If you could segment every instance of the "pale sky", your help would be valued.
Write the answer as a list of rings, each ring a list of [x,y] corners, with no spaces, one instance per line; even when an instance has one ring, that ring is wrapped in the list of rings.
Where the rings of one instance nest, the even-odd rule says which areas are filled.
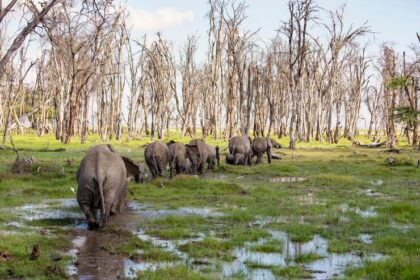
[[[318,5],[327,10],[339,8],[345,2],[346,10],[344,19],[347,26],[359,26],[367,21],[373,32],[371,39],[374,43],[371,48],[371,52],[377,52],[378,46],[385,42],[393,42],[398,51],[407,50],[410,44],[417,43],[416,32],[420,32],[420,0],[350,0],[346,1],[334,0],[317,0]],[[163,36],[173,42],[176,48],[182,45],[188,34],[197,33],[200,37],[200,57],[205,54],[206,49],[208,22],[206,16],[208,9],[207,0],[156,0],[152,1],[140,0],[127,0],[128,10],[131,14],[130,22],[133,26],[133,37],[139,38],[145,34],[152,35],[158,31],[162,32]],[[287,20],[288,16],[287,6],[288,0],[245,0],[248,7],[247,13],[248,17],[244,23],[244,28],[248,30],[254,30],[261,29],[256,38],[266,41],[274,37],[282,20]],[[320,11],[320,17],[325,19],[326,12]]]

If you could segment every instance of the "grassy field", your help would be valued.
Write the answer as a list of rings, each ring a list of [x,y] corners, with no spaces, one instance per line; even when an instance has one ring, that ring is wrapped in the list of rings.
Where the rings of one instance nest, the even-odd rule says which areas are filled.
[[[345,266],[339,273],[333,273],[331,278],[358,279],[420,279],[420,169],[416,167],[420,153],[401,142],[402,154],[386,154],[383,149],[357,148],[344,140],[337,145],[314,143],[299,143],[296,151],[282,149],[283,159],[255,166],[232,166],[222,163],[220,167],[200,177],[181,175],[172,180],[162,178],[139,185],[130,182],[130,199],[157,212],[165,210],[166,215],[146,216],[133,230],[122,227],[109,227],[103,230],[119,238],[117,245],[104,242],[100,248],[113,254],[151,263],[171,263],[156,268],[136,271],[138,279],[240,279],[257,278],[259,270],[277,279],[299,279],[321,275],[317,264],[349,258],[363,261]],[[14,140],[22,155],[33,156],[36,160],[29,174],[17,175],[10,173],[10,167],[15,158],[13,151],[0,150],[0,278],[66,279],[66,268],[72,259],[65,252],[71,250],[75,219],[80,222],[78,207],[73,204],[68,210],[74,214],[64,217],[49,216],[30,220],[31,212],[21,216],[27,204],[53,203],[51,199],[75,198],[72,189],[77,189],[75,174],[80,161],[89,145],[101,143],[94,136],[83,146],[76,137],[71,145],[63,146],[50,135],[40,138],[34,135],[21,136],[15,135]],[[143,161],[143,146],[149,139],[134,141],[124,139],[118,142],[110,141],[120,153]],[[41,247],[41,256],[33,261],[30,256],[34,243]],[[173,241],[176,248],[171,251],[158,246],[161,240]],[[301,248],[303,252],[284,255],[290,245]],[[66,148],[64,152],[40,152],[36,149]],[[390,166],[384,161],[389,155],[397,159],[396,166]],[[228,142],[209,140],[209,143],[225,148]],[[271,256],[284,258],[284,263],[273,262]],[[141,239],[135,233],[140,231],[151,240]],[[287,146],[287,139],[279,139],[282,145]],[[225,271],[234,266],[231,274]]]

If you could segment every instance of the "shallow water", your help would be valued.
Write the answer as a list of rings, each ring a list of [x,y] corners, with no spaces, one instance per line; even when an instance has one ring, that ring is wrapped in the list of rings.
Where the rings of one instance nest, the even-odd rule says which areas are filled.
[[[363,258],[353,253],[337,254],[328,252],[328,241],[316,234],[311,241],[302,243],[291,241],[287,233],[282,231],[271,230],[272,238],[280,241],[284,244],[283,251],[276,253],[268,253],[254,252],[249,249],[251,242],[244,247],[236,248],[233,252],[237,259],[232,262],[223,264],[223,275],[228,276],[242,271],[249,275],[254,279],[275,279],[275,277],[269,269],[250,269],[246,266],[246,262],[249,261],[264,265],[269,265],[282,266],[295,265],[295,258],[301,255],[311,253],[316,253],[324,258],[309,262],[304,264],[304,267],[311,271],[314,279],[329,279],[334,277],[343,273],[344,268],[348,265],[360,265],[367,260],[376,260],[383,256],[379,254],[374,254]],[[262,239],[257,243],[263,243],[266,239]]]
[[[299,177],[271,177],[270,179],[269,177],[269,182],[276,183],[274,182],[287,183],[302,182],[306,180],[307,180],[307,178]]]
[[[19,207],[13,208],[12,212],[21,218],[23,222],[18,221],[7,223],[8,227],[20,228],[24,226],[24,221],[30,221],[47,218],[58,219],[70,218],[75,219],[75,223],[68,226],[75,228],[71,248],[67,253],[73,260],[67,267],[66,272],[71,279],[103,279],[134,278],[139,271],[150,270],[182,263],[187,264],[199,270],[220,267],[223,277],[228,277],[238,273],[243,273],[253,279],[276,279],[270,269],[259,268],[251,269],[247,267],[246,262],[252,262],[264,265],[285,266],[295,264],[295,258],[301,255],[313,252],[324,257],[304,264],[305,268],[312,272],[314,279],[329,279],[341,274],[346,265],[361,265],[364,261],[380,259],[383,255],[377,254],[361,257],[353,253],[339,254],[328,252],[328,241],[317,234],[308,242],[301,243],[291,241],[288,234],[282,231],[270,230],[271,238],[284,244],[282,252],[270,253],[254,252],[249,249],[252,245],[264,243],[268,239],[261,239],[256,242],[246,244],[242,247],[235,248],[232,252],[236,259],[230,262],[223,262],[211,259],[194,259],[178,249],[180,245],[205,239],[205,235],[201,233],[191,239],[165,240],[146,234],[144,230],[137,227],[143,220],[157,218],[169,215],[199,215],[205,217],[220,216],[224,214],[212,208],[205,208],[183,207],[175,209],[154,209],[148,205],[143,205],[135,201],[130,202],[127,210],[123,213],[110,219],[109,226],[119,226],[132,231],[139,239],[150,242],[155,246],[163,249],[179,257],[179,262],[152,262],[133,260],[123,255],[113,254],[103,249],[104,245],[121,242],[118,238],[101,231],[88,231],[82,212],[75,209],[77,203],[75,199],[64,199],[62,200],[48,200],[38,204],[30,204]],[[261,217],[254,222],[250,223],[249,227],[263,227],[274,222],[287,222],[287,217]],[[341,211],[354,211],[365,218],[377,215],[373,206],[362,211],[358,208],[350,208],[346,205],[341,205]],[[305,203],[319,203],[313,195],[310,193],[301,200]],[[358,239],[369,245],[372,241],[372,237],[368,234],[361,234]]]

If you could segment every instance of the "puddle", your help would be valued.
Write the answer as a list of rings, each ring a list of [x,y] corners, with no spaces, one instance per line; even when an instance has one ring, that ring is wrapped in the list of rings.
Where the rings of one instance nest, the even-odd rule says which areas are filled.
[[[377,260],[383,256],[379,254],[374,254],[363,258],[353,253],[337,254],[328,252],[328,241],[316,234],[311,241],[303,243],[295,242],[291,241],[286,232],[270,230],[272,238],[281,241],[284,245],[282,252],[274,253],[263,253],[250,251],[249,248],[252,243],[249,243],[244,247],[237,248],[233,251],[236,258],[233,262],[223,264],[222,269],[224,276],[229,277],[236,273],[242,272],[254,279],[277,279],[269,269],[250,269],[246,266],[246,262],[251,262],[266,265],[286,266],[291,265],[295,265],[295,258],[303,254],[316,253],[324,257],[304,264],[304,267],[313,273],[314,279],[329,279],[334,277],[343,273],[344,268],[348,265],[352,265],[356,266],[361,265],[367,260]],[[266,239],[262,239],[256,243],[262,243]]]
[[[363,210],[358,207],[352,208],[347,205],[348,204],[343,204],[339,207],[342,212],[344,212],[353,211],[362,217],[366,218],[373,217],[377,216],[377,213],[374,206],[369,206]]]
[[[379,186],[383,185],[384,181],[380,179],[381,180],[374,180],[370,181],[371,184],[375,186]]]
[[[68,219],[82,220],[84,217],[83,213],[77,208],[78,206],[76,199],[51,199],[39,204],[28,204],[21,206],[13,208],[9,211],[22,219],[22,220],[27,221],[31,221],[43,219]]]
[[[176,215],[181,216],[196,215],[204,217],[216,217],[223,216],[225,213],[218,212],[214,209],[205,207],[204,208],[184,207],[172,209],[154,209],[150,206],[146,205],[142,205],[135,201],[129,201],[129,207],[134,210],[138,212],[138,214],[146,218],[156,218],[169,215]]]
[[[301,205],[326,205],[326,200],[317,198],[313,193],[310,192],[304,195],[298,196],[297,195],[296,201]]]
[[[371,244],[372,242],[372,236],[371,234],[363,233],[359,235],[359,239],[364,243],[367,244]]]
[[[250,227],[257,227],[262,228],[266,226],[267,225],[277,223],[285,223],[289,221],[290,220],[286,217],[278,216],[275,217],[271,216],[266,216],[262,217],[257,217],[257,220],[253,221],[255,222],[251,222],[247,225]]]
[[[276,183],[274,182],[287,183],[301,182],[307,180],[307,178],[299,177],[271,177],[270,179],[269,177],[269,182]]]
[[[166,263],[160,263],[140,262],[135,262],[128,258],[124,258],[124,277],[129,279],[133,279],[137,277],[137,273],[141,271],[144,271],[149,270],[154,271],[159,268],[163,267],[167,267],[171,265],[172,264]]]
[[[366,189],[364,192],[366,196],[371,197],[377,197],[382,196],[382,194],[374,191],[375,190],[370,189]]]
[[[366,218],[370,217],[374,217],[377,216],[377,213],[374,207],[370,206],[363,210],[362,211],[359,207],[355,208],[355,212],[361,216],[362,217]]]

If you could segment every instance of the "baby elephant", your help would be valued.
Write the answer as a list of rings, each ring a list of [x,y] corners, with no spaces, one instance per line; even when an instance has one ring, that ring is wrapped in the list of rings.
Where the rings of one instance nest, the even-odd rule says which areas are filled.
[[[226,156],[226,162],[227,164],[240,165],[245,165],[246,163],[246,159],[244,154],[240,153],[235,153],[234,155],[229,153]]]
[[[119,213],[123,211],[126,205],[126,193],[128,189],[128,177],[133,176],[137,183],[141,182],[144,175],[144,167],[141,163],[137,163],[126,157],[122,157],[115,151],[111,145],[98,145],[89,149],[80,164],[77,174],[78,187],[77,194],[77,200],[81,209],[85,213],[89,228],[90,229],[102,227],[107,221],[110,215]]]

